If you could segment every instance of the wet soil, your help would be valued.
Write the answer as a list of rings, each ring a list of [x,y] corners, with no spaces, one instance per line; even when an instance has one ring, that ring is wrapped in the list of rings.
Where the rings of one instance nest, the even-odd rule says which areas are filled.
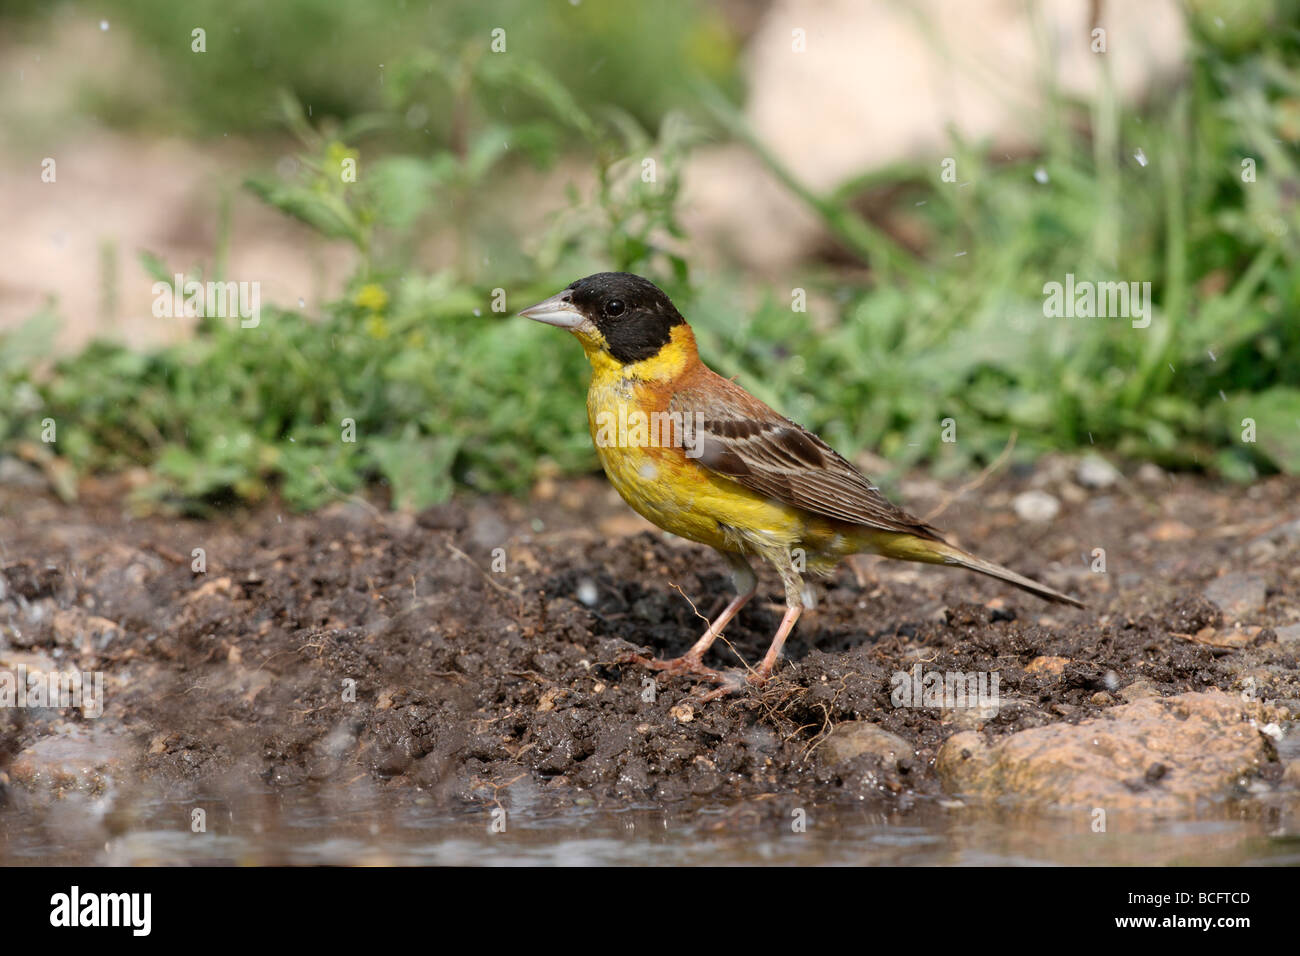
[[[818,604],[799,623],[775,679],[762,689],[705,704],[688,678],[657,680],[629,654],[680,655],[732,593],[726,564],[709,550],[664,535],[632,515],[600,478],[542,485],[530,500],[465,499],[415,515],[392,513],[358,498],[306,516],[267,507],[205,521],[133,516],[121,486],[90,484],[72,507],[30,489],[0,485],[0,666],[104,673],[103,716],[52,708],[0,708],[0,799],[7,810],[48,804],[71,792],[120,804],[127,793],[183,801],[196,794],[347,790],[376,798],[403,793],[441,810],[508,808],[523,793],[533,808],[714,805],[709,828],[741,828],[790,815],[788,796],[811,806],[868,805],[893,816],[946,799],[933,760],[944,739],[974,729],[992,741],[1026,728],[1085,720],[1131,698],[1218,688],[1300,708],[1294,623],[1300,620],[1300,481],[1273,477],[1246,488],[1149,472],[1097,489],[1075,483],[1073,462],[1050,460],[962,495],[934,520],[956,543],[1085,599],[1087,610],[1059,607],[966,572],[858,557],[818,584]],[[924,670],[997,673],[1005,706],[996,712],[893,704],[894,677],[921,662]],[[759,592],[710,656],[717,667],[758,661],[781,617],[782,590],[773,572],[763,570]],[[865,720],[903,739],[913,753],[828,757],[824,744],[834,726]],[[1015,514],[1014,497],[1029,488],[1045,489],[1063,502],[1055,519],[1032,524]],[[920,514],[942,502],[945,490],[930,481],[903,482],[901,499]],[[1262,765],[1241,791],[1285,788],[1285,753]],[[192,570],[201,548],[206,570]]]

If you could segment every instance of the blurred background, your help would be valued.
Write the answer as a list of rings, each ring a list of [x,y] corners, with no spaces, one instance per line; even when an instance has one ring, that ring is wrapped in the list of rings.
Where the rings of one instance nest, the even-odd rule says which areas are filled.
[[[514,317],[516,311],[595,270],[632,270],[660,282],[694,325],[706,361],[890,481],[921,463],[942,480],[988,464],[1017,436],[1016,460],[1077,448],[1245,481],[1267,472],[1300,472],[1300,4],[1292,0],[929,0],[421,2],[46,2],[9,0],[0,16],[0,465],[6,480],[48,484],[70,501],[90,482],[118,482],[137,508],[198,514],[274,496],[301,510],[371,489],[399,508],[427,508],[460,490],[512,493],[597,467],[583,413],[585,359],[569,337]],[[1067,279],[1151,284],[1152,321],[1046,316],[1044,286]],[[262,314],[254,328],[229,315],[155,316],[156,284],[184,280],[258,283]],[[358,441],[341,441],[344,420],[354,421]]]

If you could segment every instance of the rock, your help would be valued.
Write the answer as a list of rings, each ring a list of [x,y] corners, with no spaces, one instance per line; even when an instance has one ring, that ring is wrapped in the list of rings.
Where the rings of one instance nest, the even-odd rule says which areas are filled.
[[[231,578],[223,576],[206,581],[198,587],[191,591],[182,599],[182,603],[187,603],[202,601],[216,596],[227,597],[232,595],[233,587]]]
[[[1252,776],[1269,758],[1269,749],[1257,727],[1277,718],[1272,708],[1216,691],[1126,703],[1076,725],[1058,724],[1021,731],[989,745],[977,733],[958,733],[943,743],[936,757],[936,770],[948,794],[1043,807],[1097,807],[1185,814],[1201,800],[1229,797],[1243,777]]]
[[[1136,477],[1139,482],[1149,485],[1165,485],[1168,481],[1168,475],[1163,469],[1152,463],[1145,463],[1139,467]]]
[[[1153,539],[1159,541],[1178,541],[1189,540],[1197,536],[1196,531],[1184,523],[1173,520],[1167,520],[1161,522],[1152,528],[1148,535]]]
[[[1216,579],[1207,586],[1204,592],[1205,597],[1218,606],[1229,620],[1238,620],[1262,610],[1265,604],[1266,588],[1264,579],[1259,575],[1237,572],[1231,572]]]
[[[1035,131],[1051,101],[1044,89],[1057,86],[1085,102],[1095,96],[1103,83],[1089,39],[1092,26],[1088,5],[1053,2],[1026,7],[978,0],[957,4],[901,4],[877,0],[778,0],[763,4],[727,4],[753,24],[744,57],[745,119],[759,140],[812,192],[828,192],[864,171],[906,161],[940,162],[953,138],[989,144],[994,154],[1036,152]],[[818,243],[820,222],[805,223],[809,211],[795,206],[792,215],[782,216],[790,191],[777,189],[756,165],[702,151],[686,174],[687,194],[683,206],[688,232],[703,245],[721,249],[755,268],[788,269]],[[1106,79],[1122,102],[1131,102],[1180,67],[1188,41],[1182,13],[1173,0],[1150,0],[1146,3],[1107,5],[1104,25],[1111,40],[1106,56]],[[943,55],[944,49],[979,49],[984,55],[970,61]],[[1032,55],[1043,41],[1051,45],[1046,60]],[[958,183],[969,181],[965,166],[957,163]],[[997,64],[997,75],[988,83],[987,63]],[[895,230],[908,228],[909,218],[900,215]],[[1043,65],[1053,78],[1043,83]]]
[[[0,456],[0,485],[29,490],[43,490],[46,486],[46,480],[40,471],[31,465],[15,457],[9,456]]]
[[[72,607],[55,611],[51,622],[53,634],[56,644],[76,648],[86,652],[101,650],[112,640],[119,635],[120,629],[116,622],[90,614],[80,607]]]
[[[1298,623],[1276,628],[1275,631],[1278,642],[1284,647],[1294,650],[1300,650],[1300,623]]]
[[[1058,491],[1060,498],[1069,504],[1078,505],[1088,501],[1088,491],[1073,482],[1067,482],[1059,486]],[[1100,499],[1103,501],[1109,500],[1107,499]]]
[[[1129,684],[1119,691],[1119,696],[1127,702],[1133,702],[1138,700],[1161,697],[1160,690],[1149,680],[1142,678]]]
[[[7,769],[13,782],[34,790],[46,789],[56,792],[76,791],[96,794],[104,792],[128,767],[129,747],[120,737],[107,730],[100,730],[90,721],[91,727],[79,726],[70,733],[43,737],[17,755]]]
[[[1013,501],[1013,507],[1017,515],[1024,521],[1039,523],[1050,521],[1060,512],[1060,501],[1050,493],[1038,490],[1030,490],[1017,495]]]
[[[1300,519],[1295,519],[1270,530],[1259,536],[1260,538],[1267,539],[1283,546],[1293,546],[1300,543]]]
[[[989,721],[1002,715],[1032,710],[1031,705],[1021,699],[1004,697],[999,694],[991,700],[981,705],[977,700],[964,707],[946,707],[941,710],[941,721],[946,725],[951,725],[954,730],[979,730]]]
[[[1293,760],[1287,764],[1284,770],[1282,780],[1284,785],[1300,790],[1300,760]]]
[[[1118,470],[1109,462],[1099,456],[1092,455],[1085,458],[1080,462],[1076,470],[1076,481],[1081,485],[1087,488],[1097,489],[1110,487],[1118,482],[1122,476]]]
[[[1055,656],[1040,656],[1033,659],[1025,668],[1025,673],[1036,674],[1046,674],[1058,676],[1062,673],[1066,665],[1070,663],[1070,658]]]
[[[675,720],[680,723],[689,723],[693,721],[695,717],[695,713],[693,705],[688,701],[683,701],[670,708],[669,714]]]
[[[836,725],[817,749],[817,758],[824,766],[833,766],[847,762],[864,753],[873,754],[889,761],[896,761],[913,756],[915,751],[912,745],[902,738],[868,721],[851,721]]]

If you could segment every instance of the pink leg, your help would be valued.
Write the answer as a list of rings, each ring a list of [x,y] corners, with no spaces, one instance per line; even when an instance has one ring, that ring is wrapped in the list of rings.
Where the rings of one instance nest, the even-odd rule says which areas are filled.
[[[736,596],[710,625],[685,656],[701,659],[711,646],[714,641],[720,636],[727,625],[746,604],[755,593],[752,589]]]
[[[803,609],[802,604],[795,604],[788,607],[770,647],[759,666],[755,675],[750,678],[752,683],[763,683],[768,679],[781,655],[783,647]]]
[[[777,662],[780,658],[784,644],[803,610],[802,604],[795,604],[788,607],[772,643],[762,661],[746,678],[749,684],[760,686],[769,679]],[[744,682],[726,675],[719,675],[720,687],[703,696],[702,701],[707,702],[741,691],[744,687]]]
[[[640,655],[634,655],[632,659],[648,667],[671,674],[694,674],[721,681],[725,678],[718,672],[702,664],[702,658],[727,625],[754,595],[754,588],[749,588],[735,597],[709,626],[704,633],[686,653],[680,657],[666,660],[651,659]]]

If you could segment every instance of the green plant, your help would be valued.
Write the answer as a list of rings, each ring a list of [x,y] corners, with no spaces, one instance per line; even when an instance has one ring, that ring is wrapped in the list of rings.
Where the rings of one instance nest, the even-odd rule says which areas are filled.
[[[0,344],[0,450],[36,442],[44,418],[59,422],[55,454],[81,472],[145,466],[153,479],[139,492],[146,503],[191,511],[278,494],[293,507],[310,507],[385,482],[396,506],[422,508],[461,487],[483,492],[525,490],[540,471],[579,472],[596,466],[581,405],[586,362],[567,337],[513,318],[513,311],[589,272],[613,268],[645,273],[663,285],[689,316],[709,363],[847,453],[874,447],[901,470],[926,460],[942,475],[991,460],[1016,430],[1023,459],[1050,449],[1095,448],[1243,480],[1270,468],[1300,473],[1300,248],[1300,163],[1291,144],[1300,139],[1300,47],[1293,32],[1265,31],[1223,47],[1201,36],[1187,81],[1145,112],[1125,111],[1105,94],[1094,104],[1059,100],[1039,157],[997,163],[971,144],[953,144],[975,189],[955,189],[918,162],[875,172],[824,196],[807,188],[752,136],[724,95],[697,84],[702,116],[668,112],[652,136],[629,112],[588,106],[533,60],[487,56],[477,47],[391,59],[381,103],[346,121],[311,117],[291,95],[280,94],[280,114],[303,148],[295,171],[251,176],[248,187],[277,209],[357,248],[360,264],[341,297],[312,318],[293,310],[265,308],[257,328],[205,317],[192,340],[143,353],[103,342],[53,363],[44,360],[53,307]],[[808,312],[793,311],[789,283],[762,290],[745,276],[717,275],[695,285],[678,213],[682,171],[707,122],[751,146],[866,270],[804,266],[796,283],[810,294]],[[565,154],[591,164],[589,193],[575,188],[546,228],[516,236],[496,194],[528,168],[547,169]],[[1150,281],[1152,323],[1045,316],[1044,286],[1071,274],[1094,281]],[[860,214],[858,199],[884,186],[922,240],[918,254]],[[414,150],[392,137],[427,100],[448,103],[448,134]],[[417,239],[438,228],[450,233],[452,254],[431,268],[416,266]],[[527,100],[531,108],[502,118],[500,103]],[[146,255],[146,266],[166,281],[174,270]],[[941,440],[948,418],[956,422],[957,443]],[[205,271],[221,279],[220,257]]]

